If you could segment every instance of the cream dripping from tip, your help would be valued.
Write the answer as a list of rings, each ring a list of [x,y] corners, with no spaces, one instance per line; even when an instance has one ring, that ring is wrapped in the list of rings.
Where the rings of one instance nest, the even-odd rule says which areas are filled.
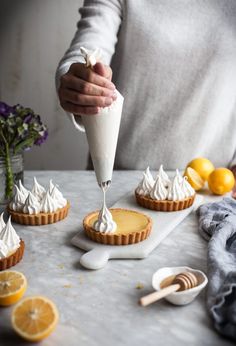
[[[102,186],[103,196],[103,205],[98,215],[98,219],[94,222],[93,228],[97,231],[103,233],[112,233],[116,230],[117,226],[112,217],[112,215],[106,205],[106,201],[105,197],[106,191],[106,187],[104,186]]]

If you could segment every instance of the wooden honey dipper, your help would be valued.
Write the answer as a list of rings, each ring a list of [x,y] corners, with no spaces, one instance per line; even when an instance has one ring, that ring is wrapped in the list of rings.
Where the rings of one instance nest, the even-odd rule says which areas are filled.
[[[143,297],[139,300],[139,302],[142,306],[146,306],[156,301],[161,299],[166,296],[174,292],[186,290],[194,287],[198,285],[198,281],[196,275],[190,272],[185,272],[177,275],[175,277],[171,285],[166,287],[160,291],[156,291]]]

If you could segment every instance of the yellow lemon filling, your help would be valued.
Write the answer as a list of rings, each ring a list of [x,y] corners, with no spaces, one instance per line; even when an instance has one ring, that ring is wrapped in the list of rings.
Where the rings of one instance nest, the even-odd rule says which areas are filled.
[[[114,210],[110,209],[113,219],[116,223],[117,227],[114,233],[112,234],[125,234],[123,235],[129,234],[135,232],[140,232],[144,230],[148,225],[149,224],[149,220],[147,216],[143,214],[133,211],[123,209],[118,209]],[[88,225],[92,228],[93,228],[94,223],[98,218],[98,212],[94,213],[88,221]]]

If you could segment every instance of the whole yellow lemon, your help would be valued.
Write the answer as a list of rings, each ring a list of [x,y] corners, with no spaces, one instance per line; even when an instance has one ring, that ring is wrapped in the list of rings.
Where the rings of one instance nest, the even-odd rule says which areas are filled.
[[[232,171],[226,168],[217,168],[209,175],[208,180],[208,184],[209,188],[213,193],[218,195],[222,195],[232,190],[235,184],[235,179],[233,174]]]

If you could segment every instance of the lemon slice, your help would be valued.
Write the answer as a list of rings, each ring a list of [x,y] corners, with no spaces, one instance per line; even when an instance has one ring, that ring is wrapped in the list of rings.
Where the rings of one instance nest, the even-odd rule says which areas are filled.
[[[55,328],[57,324],[59,317],[58,311],[55,305],[52,301],[45,297],[41,296],[34,296],[25,298],[19,302],[14,308],[12,312],[12,325],[17,334],[28,341],[35,342],[39,341],[47,337]]]
[[[26,278],[22,273],[15,271],[3,271],[1,272],[0,273],[0,305],[5,306],[7,306],[15,303],[22,297],[26,290],[27,286],[27,282]]]
[[[184,174],[188,179],[188,181],[193,188],[197,191],[204,187],[204,181],[201,177],[195,170],[188,166]]]

